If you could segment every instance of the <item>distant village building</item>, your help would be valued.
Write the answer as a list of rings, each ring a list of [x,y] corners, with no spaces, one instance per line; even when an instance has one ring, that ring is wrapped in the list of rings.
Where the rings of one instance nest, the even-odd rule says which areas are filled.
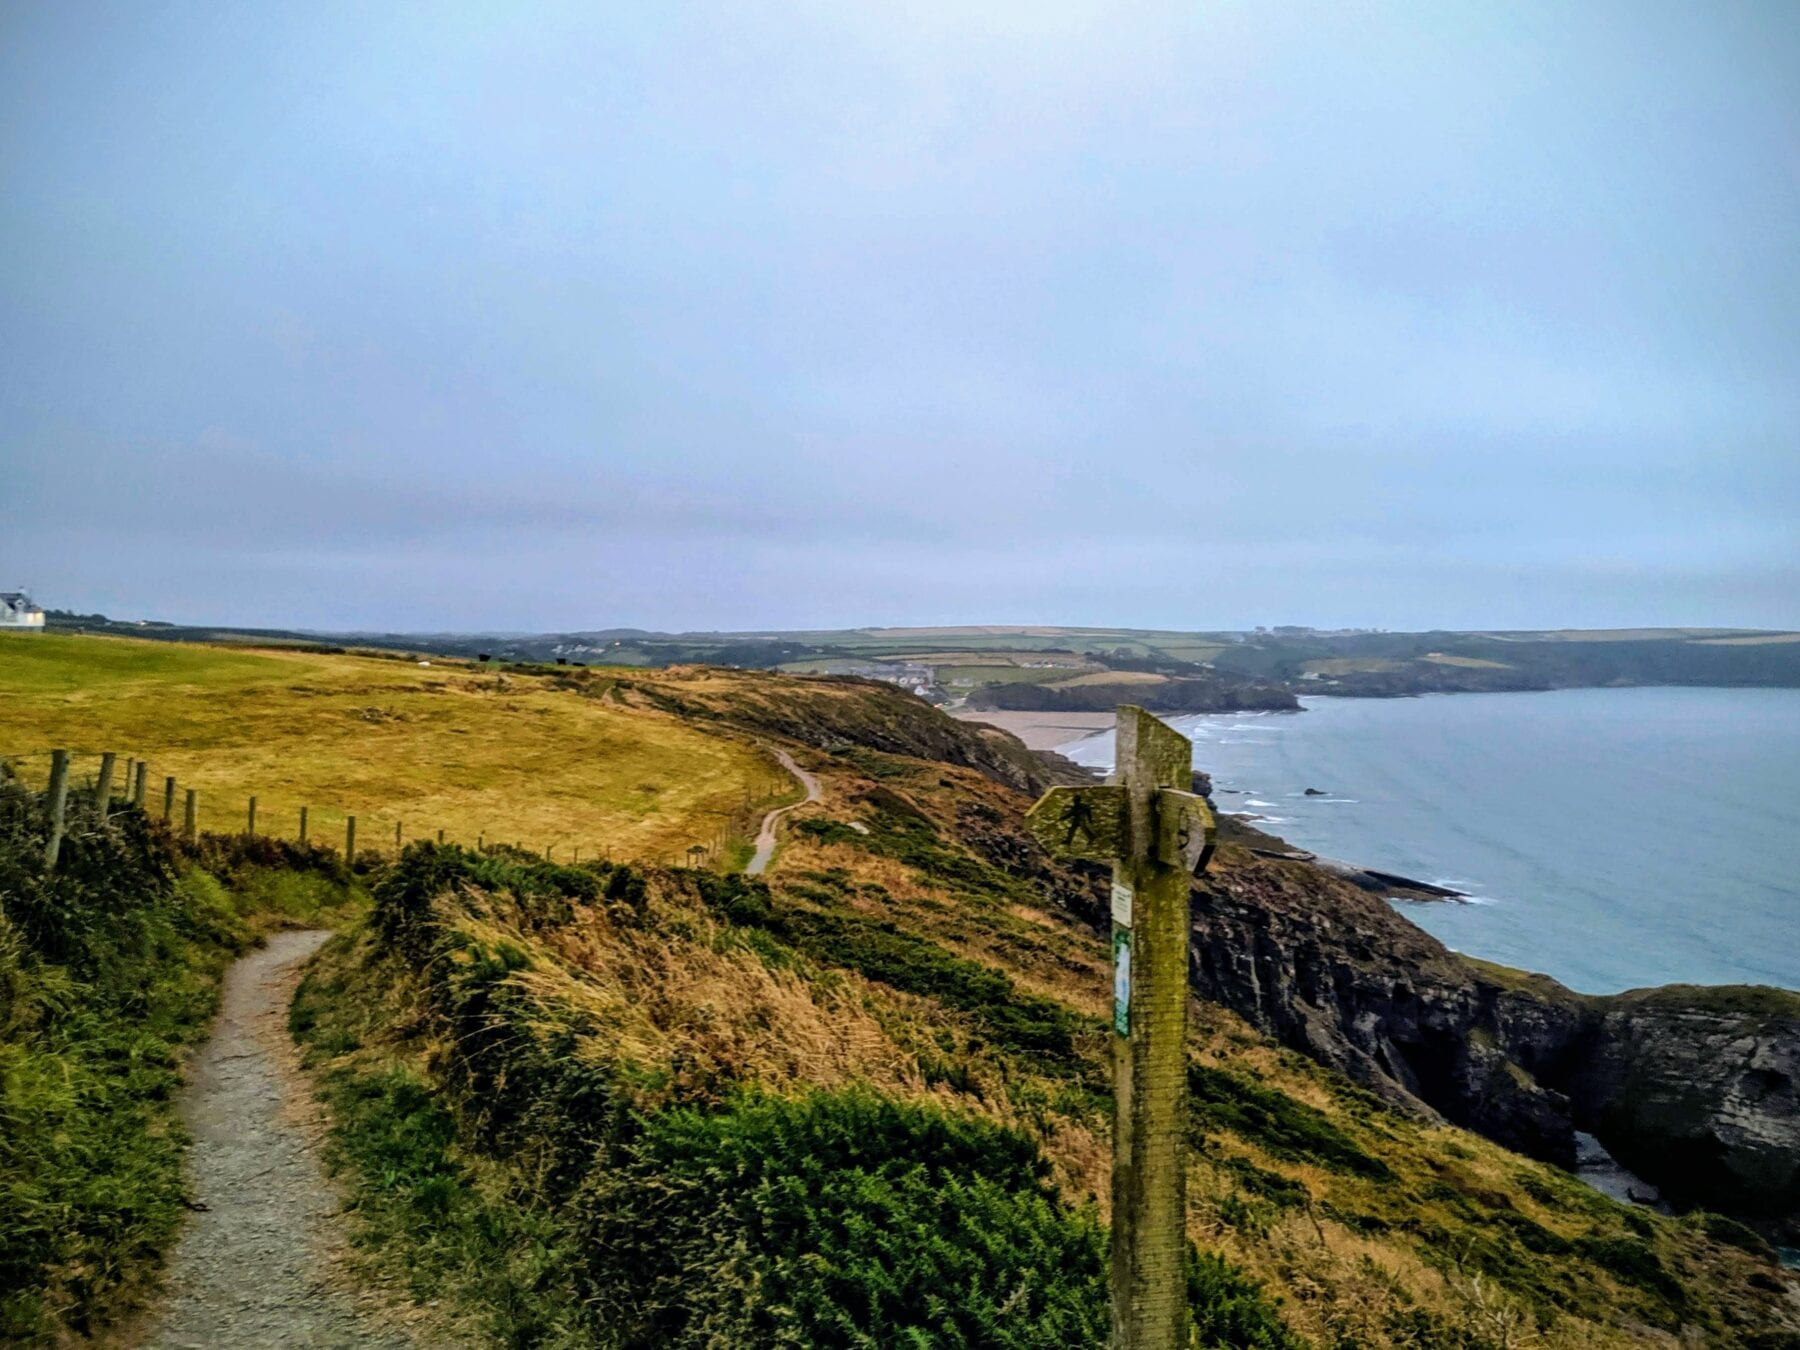
[[[44,611],[32,602],[28,596],[21,592],[0,592],[0,632],[42,632],[45,620]]]
[[[901,663],[868,661],[846,659],[820,662],[811,668],[811,673],[822,675],[851,675],[897,685],[920,697],[930,699],[939,694],[935,673],[931,666],[912,662]]]

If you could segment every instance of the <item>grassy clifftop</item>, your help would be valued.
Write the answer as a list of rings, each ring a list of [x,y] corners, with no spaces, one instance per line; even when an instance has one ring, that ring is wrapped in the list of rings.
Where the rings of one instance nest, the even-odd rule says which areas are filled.
[[[844,701],[833,733],[787,744],[825,784],[825,800],[799,811],[768,883],[710,873],[599,865],[570,869],[418,846],[380,889],[374,923],[326,955],[296,1007],[296,1023],[339,1115],[338,1158],[357,1186],[369,1245],[410,1270],[419,1292],[462,1301],[506,1344],[1094,1344],[1096,1246],[1107,1218],[1106,957],[1088,917],[1098,911],[1094,876],[1044,860],[1019,824],[1026,797],[989,772],[872,746],[849,731],[913,715],[893,691],[709,673],[664,693],[731,730],[745,721],[770,732],[785,688]],[[1461,1131],[1401,1113],[1204,1004],[1190,1055],[1194,1121],[1189,1223],[1202,1345],[1627,1347],[1680,1336],[1726,1347],[1784,1345],[1782,1284],[1761,1259],[1688,1224],[1617,1205],[1568,1176]]]

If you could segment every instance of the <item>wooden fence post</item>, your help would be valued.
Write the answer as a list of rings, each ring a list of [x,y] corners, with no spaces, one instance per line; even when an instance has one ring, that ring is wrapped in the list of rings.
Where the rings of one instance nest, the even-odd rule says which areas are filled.
[[[193,789],[187,789],[185,799],[184,836],[189,843],[197,842],[197,791]]]
[[[173,811],[176,792],[176,777],[166,775],[164,787],[162,818],[165,824],[171,823],[173,819]]]
[[[248,800],[246,837],[254,837],[256,832],[256,821],[257,799],[253,794]]]
[[[402,845],[402,823],[396,820],[394,836],[394,841],[396,852],[400,852]]]
[[[308,807],[302,806],[299,810],[298,841],[302,844],[306,843],[308,832]]]
[[[437,841],[440,845],[444,843],[445,839],[445,832],[442,828],[437,831]]]
[[[116,757],[113,752],[103,752],[101,759],[101,764],[95,792],[94,810],[97,817],[105,820],[111,801],[111,795]]]
[[[147,763],[139,759],[134,765],[131,794],[132,805],[141,811],[145,806],[147,783]]]
[[[69,751],[60,749],[52,751],[52,761],[47,793],[47,802],[50,818],[50,832],[45,851],[46,866],[53,869],[57,864],[64,832],[69,768]]]
[[[349,814],[346,818],[345,851],[345,860],[347,865],[353,863],[355,852],[355,835],[356,817]]]
[[[1186,1290],[1185,1165],[1187,1142],[1186,1036],[1188,999],[1189,901],[1193,876],[1210,858],[1215,823],[1203,800],[1191,792],[1191,743],[1142,709],[1123,705],[1116,716],[1116,771],[1107,786],[1050,789],[1031,810],[1026,821],[1034,836],[1053,854],[1113,862],[1114,1080],[1111,1289],[1113,1350],[1178,1350],[1189,1342]]]

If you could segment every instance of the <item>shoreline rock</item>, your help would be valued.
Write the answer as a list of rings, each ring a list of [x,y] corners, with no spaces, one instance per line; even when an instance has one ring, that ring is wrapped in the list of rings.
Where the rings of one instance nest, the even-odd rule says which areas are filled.
[[[1573,1170],[1577,1162],[1577,1130],[1594,1134],[1616,1159],[1678,1206],[1720,1210],[1790,1244],[1800,1233],[1800,994],[1764,988],[1676,986],[1609,996],[1580,995],[1551,979],[1459,956],[1404,918],[1385,899],[1303,858],[1280,856],[1280,841],[1233,824],[1237,847],[1224,847],[1194,894],[1189,978],[1198,995],[1220,1003],[1287,1045],[1341,1071],[1395,1104],[1478,1131],[1510,1148]]]

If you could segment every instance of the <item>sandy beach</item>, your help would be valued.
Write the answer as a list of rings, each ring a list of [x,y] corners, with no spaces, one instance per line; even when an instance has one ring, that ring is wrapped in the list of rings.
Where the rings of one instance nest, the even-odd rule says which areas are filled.
[[[996,726],[1017,736],[1032,750],[1053,750],[1112,727],[1116,716],[1113,712],[1069,712],[954,709],[950,714],[961,720]]]

